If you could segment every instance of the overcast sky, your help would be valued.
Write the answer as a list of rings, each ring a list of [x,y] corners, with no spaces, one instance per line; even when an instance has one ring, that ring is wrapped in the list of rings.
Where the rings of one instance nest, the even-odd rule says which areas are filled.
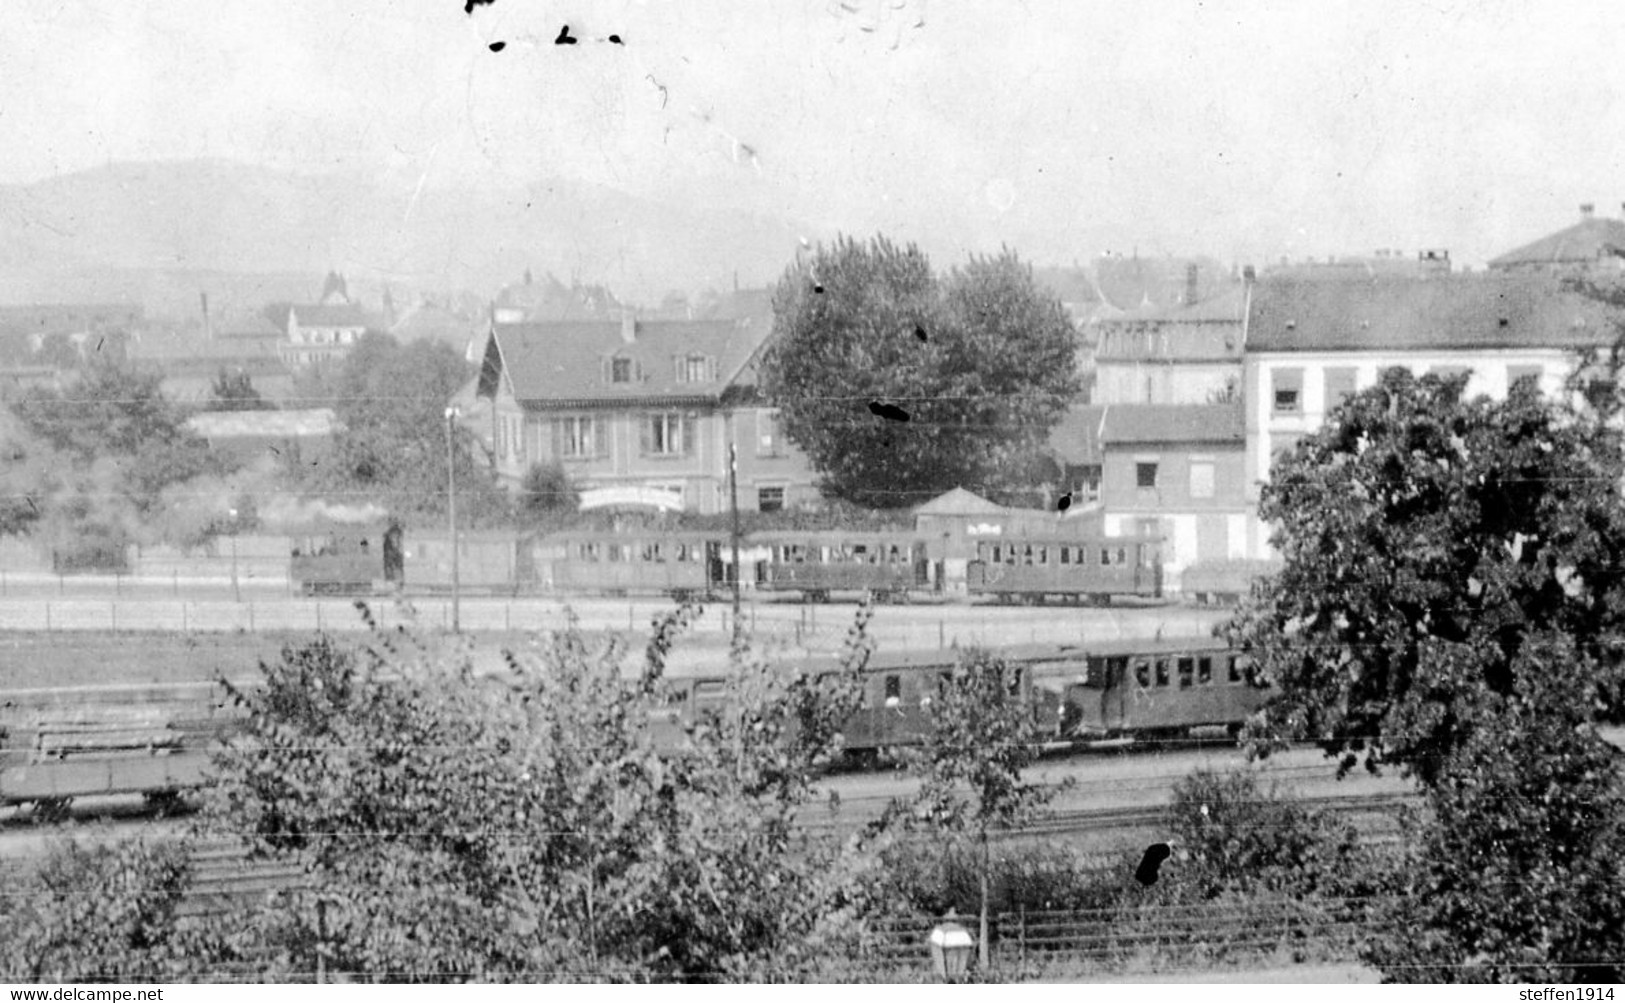
[[[1250,3],[910,0],[499,0],[466,16],[459,0],[9,0],[0,9],[0,181],[24,181],[119,160],[218,157],[312,171],[367,171],[401,186],[529,182],[555,173],[644,195],[763,210],[850,231],[992,249],[1005,242],[1039,261],[1083,260],[1105,251],[1214,254],[1228,261],[1441,246],[1471,264],[1573,222],[1583,200],[1616,217],[1625,201],[1625,4],[1528,2]],[[579,45],[553,44],[566,22]]]

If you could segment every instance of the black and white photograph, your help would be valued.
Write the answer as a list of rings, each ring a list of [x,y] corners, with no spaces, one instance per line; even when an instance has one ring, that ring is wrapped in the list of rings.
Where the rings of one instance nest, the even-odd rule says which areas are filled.
[[[1524,983],[1521,999],[1612,1002],[1625,973],[1625,7],[1577,0],[769,0],[8,0],[0,9],[0,981],[15,1000],[184,1000],[284,986],[673,984],[1152,985],[1253,985],[1263,999],[1302,999],[1303,986]]]

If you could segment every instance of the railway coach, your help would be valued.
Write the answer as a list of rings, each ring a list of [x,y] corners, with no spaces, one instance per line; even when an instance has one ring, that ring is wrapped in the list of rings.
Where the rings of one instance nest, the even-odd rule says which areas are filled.
[[[1157,599],[1163,598],[1161,540],[1146,536],[1100,537],[1092,538],[1040,537],[977,541],[975,556],[967,567],[968,591],[973,596],[991,596],[1002,602],[1041,603],[1051,598],[1070,603],[1108,604],[1115,595]]]

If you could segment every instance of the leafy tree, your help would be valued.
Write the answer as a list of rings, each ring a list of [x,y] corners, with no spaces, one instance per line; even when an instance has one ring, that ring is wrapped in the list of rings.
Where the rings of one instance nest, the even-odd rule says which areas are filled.
[[[577,511],[580,504],[580,495],[563,466],[556,463],[534,465],[527,471],[521,488],[520,503],[523,509],[532,516],[554,513]]]
[[[865,244],[846,238],[791,265],[775,291],[775,334],[761,361],[762,392],[782,411],[787,435],[808,454],[831,495],[874,507],[905,507],[960,485],[988,492],[1033,485],[1012,484],[1019,467],[1044,446],[1049,431],[1081,389],[1077,371],[1075,333],[1060,303],[1039,291],[1027,267],[1010,250],[991,258],[977,258],[939,278],[922,252],[877,237]],[[871,413],[871,403],[902,409],[906,422]]]
[[[787,677],[737,651],[728,700],[714,713],[674,731],[667,721],[674,691],[663,676],[664,659],[693,611],[681,610],[658,623],[637,678],[623,679],[619,646],[592,647],[572,624],[526,656],[512,655],[510,677],[476,679],[462,651],[417,644],[410,636],[379,634],[365,651],[351,653],[326,640],[286,651],[260,690],[238,694],[247,712],[245,733],[219,762],[221,777],[207,818],[209,831],[249,833],[255,854],[297,863],[319,877],[319,889],[285,894],[236,927],[214,931],[193,949],[219,963],[278,956],[290,971],[322,970],[327,977],[412,981],[595,978],[757,979],[810,970],[823,937],[843,935],[838,922],[853,862],[848,851],[816,841],[794,822],[809,797],[811,767],[833,753],[837,724],[856,704],[864,644],[861,618],[846,671],[824,680]]]
[[[1392,977],[1457,980],[1618,980],[1625,878],[1620,866],[1625,807],[1617,765],[1593,731],[1597,717],[1621,710],[1620,574],[1625,533],[1619,490],[1625,466],[1616,395],[1588,378],[1587,393],[1549,402],[1526,380],[1505,401],[1462,400],[1465,378],[1421,378],[1396,369],[1340,408],[1326,428],[1277,464],[1260,508],[1286,561],[1282,572],[1260,585],[1228,629],[1258,660],[1253,673],[1281,688],[1253,736],[1267,743],[1290,737],[1314,737],[1351,769],[1365,750],[1368,769],[1394,761],[1423,781],[1432,808],[1428,821],[1412,827],[1420,848],[1409,861],[1404,892],[1368,956]]]
[[[1459,679],[1478,695],[1474,725],[1440,770],[1429,794],[1431,822],[1412,828],[1412,845],[1399,895],[1364,954],[1393,981],[1618,982],[1625,979],[1625,817],[1625,800],[1617,754],[1593,731],[1588,707],[1573,697],[1592,688],[1598,667],[1570,637],[1542,631],[1527,638],[1515,661],[1512,694],[1491,694],[1471,682],[1493,658],[1469,646],[1430,640],[1428,658],[1440,680]]]
[[[250,376],[245,372],[230,373],[222,366],[211,389],[211,398],[204,410],[219,411],[242,411],[275,410],[275,406],[265,400],[253,385]]]
[[[106,455],[135,455],[144,445],[196,441],[185,431],[185,412],[162,395],[160,376],[100,359],[87,367],[79,380],[65,390],[34,389],[13,404],[13,410],[33,432],[53,446],[72,452],[85,461]]]
[[[1324,428],[1277,462],[1259,507],[1286,565],[1258,588],[1229,626],[1230,635],[1257,658],[1253,674],[1281,689],[1254,735],[1263,741],[1311,737],[1351,767],[1364,750],[1369,768],[1392,760],[1430,782],[1473,732],[1483,700],[1510,698],[1519,691],[1523,649],[1531,637],[1550,631],[1571,639],[1594,673],[1571,696],[1587,712],[1618,706],[1621,692],[1621,611],[1625,611],[1625,511],[1619,499],[1625,440],[1604,414],[1541,398],[1531,382],[1521,382],[1506,401],[1462,400],[1465,378],[1417,377],[1392,369],[1373,387],[1347,401]],[[1434,663],[1425,656],[1432,641],[1468,646],[1479,656],[1466,678],[1457,662]]]
[[[0,942],[0,978],[13,982],[171,982],[183,974],[188,960],[182,948],[184,923],[179,910],[190,876],[190,860],[185,843],[153,844],[137,839],[109,846],[87,847],[68,841],[53,847],[37,871],[0,897],[0,914],[8,933]]]
[[[888,821],[902,817],[908,824],[925,826],[974,839],[979,865],[980,967],[985,972],[988,966],[989,885],[991,872],[990,834],[997,829],[1016,827],[1028,821],[1057,790],[1023,782],[1022,771],[1037,759],[1041,740],[1034,709],[1024,693],[1021,669],[984,650],[965,650],[954,670],[941,679],[928,708],[929,724],[923,744],[910,755],[911,769],[921,777],[921,787],[911,805],[895,805]]]
[[[310,489],[345,495],[360,495],[379,502],[398,515],[443,519],[447,504],[447,405],[472,375],[468,365],[453,349],[435,342],[417,342],[403,346],[388,335],[370,333],[359,340],[340,368],[317,387],[302,391],[330,398],[341,424],[330,461],[305,472]],[[502,519],[508,505],[488,466],[476,461],[476,443],[464,428],[454,428],[452,448],[460,515],[473,523]]]

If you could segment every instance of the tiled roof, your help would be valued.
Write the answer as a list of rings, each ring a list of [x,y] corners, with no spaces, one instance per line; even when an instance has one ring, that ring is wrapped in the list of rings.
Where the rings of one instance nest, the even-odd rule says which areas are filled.
[[[1237,404],[1193,405],[1118,404],[1104,406],[1102,441],[1106,445],[1121,443],[1195,443],[1244,442],[1245,426],[1242,408]]]
[[[1601,259],[1625,257],[1625,221],[1605,218],[1587,217],[1574,225],[1511,251],[1490,261],[1490,267],[1497,269],[1588,263]]]
[[[622,322],[578,322],[497,324],[492,332],[515,397],[532,408],[569,403],[601,404],[657,398],[716,399],[730,384],[770,333],[772,325],[737,321],[639,321],[632,342],[624,341]],[[675,357],[702,356],[715,361],[714,379],[678,382]],[[610,383],[607,373],[612,358],[627,358],[634,364],[634,379],[625,383]]]
[[[1323,280],[1266,276],[1254,288],[1246,331],[1246,351],[1365,351],[1418,349],[1581,348],[1611,343],[1614,331],[1605,306],[1563,288],[1553,277],[1491,273],[1454,275],[1423,279],[1385,278]]]

